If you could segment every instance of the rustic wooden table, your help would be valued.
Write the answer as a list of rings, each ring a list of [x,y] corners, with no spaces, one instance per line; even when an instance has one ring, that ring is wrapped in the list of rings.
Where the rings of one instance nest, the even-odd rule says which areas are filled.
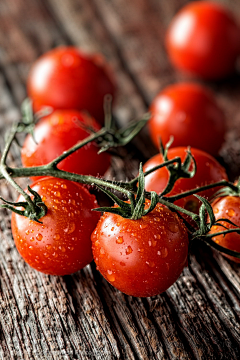
[[[143,299],[126,296],[109,285],[96,270],[94,264],[71,276],[57,277],[43,275],[31,269],[22,259],[15,248],[10,229],[10,214],[2,209],[0,219],[0,359],[167,359],[240,359],[240,267],[208,249],[197,246],[191,257],[191,262],[175,284],[165,293],[157,297]],[[163,42],[165,29],[173,15],[187,0],[2,0],[0,4],[0,123],[1,136],[0,145],[3,145],[3,133],[10,124],[19,117],[19,106],[26,95],[25,84],[30,65],[39,55],[60,44],[72,44],[89,51],[99,51],[105,55],[116,73],[119,91],[114,113],[121,123],[125,123],[134,117],[143,114],[155,94],[166,85],[184,78],[171,68],[165,52]],[[229,129],[221,154],[232,179],[240,174],[240,110],[240,76],[236,76],[223,82],[208,84],[215,92],[227,115]],[[137,147],[142,151],[142,158],[151,156],[152,151],[145,132],[138,141]],[[2,197],[16,199],[16,194],[2,181],[0,191]],[[240,0],[222,1],[240,16]],[[112,175],[125,176],[121,170],[127,165],[114,161]],[[128,177],[137,170],[137,159],[127,166]],[[12,163],[19,164],[19,149],[13,149],[11,156]]]

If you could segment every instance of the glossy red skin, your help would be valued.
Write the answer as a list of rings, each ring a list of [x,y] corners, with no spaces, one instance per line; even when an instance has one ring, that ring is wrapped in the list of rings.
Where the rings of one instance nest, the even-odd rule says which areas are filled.
[[[13,236],[17,249],[26,262],[32,267],[37,270],[44,273],[54,275],[65,275],[73,273],[83,268],[92,261],[91,240],[91,234],[96,226],[100,216],[98,212],[90,211],[98,206],[94,196],[89,193],[87,189],[76,183],[65,180],[49,177],[36,182],[30,186],[33,190],[37,191],[48,208],[47,214],[41,218],[42,224],[33,221],[26,217],[13,213],[11,223]],[[23,201],[23,197],[19,196],[18,201]]]
[[[89,133],[80,126],[81,122],[86,125],[93,127],[95,130],[99,130],[100,128],[96,121],[85,114],[74,110],[60,110],[54,112],[40,120],[35,127],[34,132],[35,141],[31,135],[27,136],[21,151],[21,156],[22,162],[25,167],[44,165],[48,163],[83,139],[89,136]],[[79,174],[98,176],[99,175],[103,175],[110,166],[110,155],[105,152],[98,155],[99,148],[93,142],[78,150],[58,164],[58,168],[62,170]],[[42,177],[33,177],[35,180]]]
[[[236,196],[227,196],[222,198],[217,199],[212,205],[212,206],[216,219],[225,218],[231,221],[239,227],[240,227],[240,197]],[[216,243],[228,249],[235,251],[240,252],[240,235],[234,232],[224,235],[226,236],[220,235],[212,238]],[[215,233],[226,230],[222,226],[212,226],[210,233]],[[237,263],[240,263],[240,259],[226,254],[221,254]],[[224,225],[225,227],[230,229],[235,227],[234,226],[225,222],[221,221],[220,223]]]
[[[226,130],[225,119],[224,113],[217,103],[212,92],[207,88],[195,83],[178,83],[167,87],[156,96],[150,107],[150,111],[152,115],[149,124],[150,135],[152,140],[156,147],[159,147],[159,137],[165,146],[172,135],[174,139],[173,145],[176,146],[191,146],[198,148],[207,152],[214,156],[216,156],[223,143]]]
[[[188,237],[186,229],[181,220],[167,208],[158,205],[152,212],[138,220],[125,219],[118,215],[109,213],[104,213],[92,235],[92,246],[94,259],[97,265],[97,268],[109,283],[126,294],[138,297],[146,297],[156,295],[161,293],[168,289],[177,279],[181,273],[187,261],[188,247]]]
[[[39,111],[43,106],[49,106],[55,109],[70,109],[85,110],[88,112],[101,123],[103,123],[104,117],[103,104],[105,95],[108,94],[114,96],[116,87],[113,77],[103,57],[99,54],[86,54],[74,47],[66,47],[62,46],[54,49],[41,56],[32,66],[27,82],[27,89],[28,95],[33,101],[33,106],[35,111]]]
[[[183,178],[177,180],[171,192],[165,196],[170,196],[202,186],[223,180],[223,179],[228,180],[228,178],[224,168],[210,155],[198,149],[191,148],[191,152],[195,159],[197,166],[197,170],[195,176],[192,178],[187,179]],[[146,176],[145,179],[145,189],[148,191],[154,191],[160,194],[165,188],[168,182],[169,177],[169,173],[166,167],[163,167]],[[176,201],[175,204],[193,212],[198,213],[200,202],[192,195]],[[180,157],[182,161],[185,159],[187,147],[178,147],[169,149],[168,154],[168,159],[170,160],[176,157]],[[162,154],[157,154],[148,160],[143,167],[143,171],[147,171],[163,162]],[[208,199],[220,188],[217,187],[199,193],[197,194]]]
[[[205,79],[217,79],[225,77],[234,71],[236,60],[240,52],[240,29],[229,10],[215,2],[207,1],[196,1],[188,4],[181,9],[176,15],[171,22],[166,35],[166,47],[171,63],[178,69],[195,75]]]

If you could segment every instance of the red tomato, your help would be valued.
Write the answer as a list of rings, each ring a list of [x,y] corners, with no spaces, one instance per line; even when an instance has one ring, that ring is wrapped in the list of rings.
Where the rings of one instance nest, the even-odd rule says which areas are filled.
[[[189,179],[183,178],[177,180],[171,192],[165,196],[171,196],[202,186],[223,180],[223,179],[228,180],[228,178],[224,168],[210,155],[200,150],[192,148],[191,151],[195,159],[197,166],[197,170],[195,176]],[[160,193],[164,190],[168,182],[169,177],[169,173],[166,167],[164,167],[150,174],[145,177],[145,189],[148,191],[153,191]],[[176,201],[175,204],[193,212],[198,213],[200,202],[197,198],[192,195]],[[157,154],[147,161],[143,167],[143,171],[146,171],[158,165],[163,162],[163,158],[161,154]],[[183,147],[169,149],[168,154],[169,160],[179,156],[183,162],[185,158],[187,148]],[[208,199],[220,188],[216,187],[206,191],[197,193],[200,195]]]
[[[213,209],[216,219],[224,218],[228,219],[234,223],[240,228],[240,197],[236,196],[227,196],[222,198],[217,199],[212,205]],[[225,235],[225,236],[221,235],[215,236],[213,239],[216,243],[228,249],[235,251],[240,252],[240,235],[234,232]],[[223,227],[214,225],[211,229],[210,233],[214,234],[215,233],[226,230]],[[223,254],[223,255],[232,260],[240,264],[240,259],[229,255]],[[234,226],[224,221],[220,221],[221,224],[230,229],[235,227]]]
[[[34,133],[35,141],[31,135],[27,136],[22,149],[21,154],[22,162],[25,167],[29,167],[47,164],[61,154],[89,135],[80,125],[81,123],[93,127],[96,131],[100,128],[94,119],[89,117],[85,114],[72,110],[60,110],[54,112],[40,120],[35,127]],[[79,174],[91,175],[95,176],[104,174],[110,165],[110,155],[107,153],[97,154],[99,148],[93,143],[91,143],[78,150],[58,164],[59,169]],[[34,177],[34,179],[41,178],[39,177]]]
[[[53,275],[65,275],[73,273],[81,269],[92,261],[91,240],[91,234],[95,227],[99,218],[99,213],[90,210],[97,207],[97,203],[94,196],[89,193],[87,189],[76,183],[70,181],[49,177],[33,183],[30,188],[37,191],[48,208],[47,214],[41,218],[42,224],[33,221],[26,217],[13,213],[12,216],[12,231],[16,246],[20,254],[29,265],[40,272]],[[23,197],[19,196],[18,201],[24,201]]]
[[[187,231],[181,220],[173,213],[168,209],[158,204],[156,208],[147,215],[138,220],[125,219],[118,215],[110,213],[104,213],[92,235],[92,240],[93,256],[99,270],[106,280],[118,289],[129,295],[141,297],[146,297],[160,294],[170,287],[177,279],[181,273],[187,260],[188,248],[188,238]]]
[[[225,119],[223,111],[218,105],[212,93],[209,89],[197,84],[191,83],[178,83],[180,84],[171,85],[167,87],[155,97],[151,105],[150,110],[152,116],[149,122],[149,127],[151,139],[158,148],[159,144],[160,136],[164,145],[169,141],[170,136],[174,136],[174,146],[192,146],[203,150],[215,156],[218,152],[224,140],[225,130]]]
[[[46,53],[37,60],[33,65],[28,78],[27,85],[28,96],[33,100],[34,111],[38,111],[45,106],[50,106],[55,109],[72,109],[85,110],[103,124],[104,117],[103,104],[105,95],[110,94],[114,97],[115,89],[115,82],[112,77],[112,75],[103,58],[100,54],[86,54],[73,47],[65,47],[61,46]]]
[[[216,2],[206,1],[196,1],[188,4],[181,9],[173,19],[168,29],[166,37],[166,46],[169,57],[172,63],[177,69],[194,74],[205,79],[216,79],[224,77],[228,75],[234,71],[236,60],[240,52],[240,30],[231,13],[225,8]]]

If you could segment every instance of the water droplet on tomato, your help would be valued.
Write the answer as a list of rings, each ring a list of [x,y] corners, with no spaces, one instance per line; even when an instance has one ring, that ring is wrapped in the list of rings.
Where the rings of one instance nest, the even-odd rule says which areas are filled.
[[[68,234],[70,234],[75,231],[76,226],[74,222],[70,222],[67,227],[67,228],[64,229],[64,232]]]
[[[126,265],[124,262],[120,262],[121,267],[122,266],[126,266]]]
[[[143,253],[144,251],[144,249],[138,249],[138,253],[139,252]]]
[[[232,209],[227,209],[226,212],[227,215],[231,217],[235,215],[235,211]]]
[[[126,255],[128,255],[132,253],[133,251],[131,247],[132,246],[129,246],[127,247],[125,253],[126,251]]]
[[[168,256],[168,249],[164,247],[164,248],[161,249],[161,255],[164,259],[165,258]]]
[[[100,250],[100,254],[103,255],[105,254],[105,251],[102,247]]]
[[[66,189],[67,189],[67,185],[66,184],[62,184],[61,187],[61,188]]]
[[[219,212],[219,209],[218,208],[214,208],[214,210],[213,210],[215,214]]]
[[[41,241],[43,237],[42,234],[37,234],[36,237],[37,240],[40,241]]]
[[[59,234],[55,234],[53,238],[56,240],[60,239],[60,235]]]
[[[168,224],[168,229],[173,233],[179,232],[178,231],[178,225],[176,223],[170,222]]]
[[[151,247],[152,243],[151,241],[148,241],[149,247]]]
[[[99,246],[100,243],[98,239],[96,242],[95,240],[95,246]]]
[[[119,236],[121,237],[117,237],[116,242],[116,243],[121,244],[123,243],[123,237]]]
[[[110,282],[114,282],[115,280],[115,274],[113,274],[111,270],[107,270],[107,277]]]
[[[25,232],[27,236],[29,234],[29,230],[27,230]]]
[[[60,197],[61,195],[62,194],[58,191],[55,191],[54,194],[55,196]]]
[[[114,231],[114,227],[113,228],[112,226],[111,231]]]
[[[31,242],[35,240],[35,238],[34,237],[30,237],[30,240]]]

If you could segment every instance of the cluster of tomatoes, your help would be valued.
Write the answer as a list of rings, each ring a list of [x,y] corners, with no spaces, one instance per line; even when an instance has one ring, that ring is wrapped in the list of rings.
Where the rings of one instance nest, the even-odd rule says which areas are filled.
[[[12,216],[12,229],[15,242],[20,253],[29,265],[45,274],[62,275],[70,274],[81,269],[92,261],[93,257],[99,270],[110,283],[125,293],[135,296],[152,296],[164,291],[176,281],[187,262],[189,240],[187,230],[182,220],[167,208],[159,204],[151,212],[139,219],[135,220],[124,218],[119,215],[106,212],[102,216],[98,213],[90,210],[98,206],[95,198],[83,185],[63,179],[37,176],[30,187],[40,195],[49,210],[39,223],[15,213]],[[21,154],[23,166],[30,167],[46,164],[50,162],[88,135],[87,127],[97,131],[103,123],[103,102],[105,94],[110,94],[114,97],[116,86],[112,75],[101,56],[89,56],[72,47],[60,47],[47,53],[37,60],[30,73],[27,86],[29,96],[32,100],[35,113],[48,105],[54,110],[38,122],[34,131],[34,137],[27,135]],[[164,145],[173,134],[175,147],[168,151],[168,159],[180,157],[183,161],[186,155],[186,145],[193,146],[192,152],[197,165],[197,174],[192,178],[178,179],[168,196],[228,178],[225,170],[212,156],[217,154],[224,140],[225,122],[223,112],[217,104],[212,93],[203,86],[191,83],[185,83],[170,86],[161,92],[155,99],[150,108],[152,115],[149,124],[150,133],[153,141],[157,146],[160,135]],[[230,14],[216,3],[197,2],[190,4],[179,12],[170,26],[167,36],[167,49],[171,60],[176,67],[207,79],[225,76],[233,70],[236,59],[239,54],[239,30]],[[95,143],[91,143],[70,155],[59,164],[59,169],[79,174],[102,176],[110,165],[110,155],[106,153],[97,154],[98,148]],[[164,167],[146,176],[146,190],[161,193],[166,187],[169,177],[168,170]],[[195,196],[189,196],[176,202],[179,206],[197,213],[201,204]],[[215,205],[215,214],[229,218],[237,223],[235,216],[235,205]],[[149,160],[144,167],[144,172],[163,162],[163,156],[159,154]],[[199,194],[209,199],[217,188]],[[240,248],[229,246],[235,251]],[[24,201],[21,195],[18,201]],[[146,200],[146,208],[150,205]],[[212,132],[215,136],[213,142]]]

